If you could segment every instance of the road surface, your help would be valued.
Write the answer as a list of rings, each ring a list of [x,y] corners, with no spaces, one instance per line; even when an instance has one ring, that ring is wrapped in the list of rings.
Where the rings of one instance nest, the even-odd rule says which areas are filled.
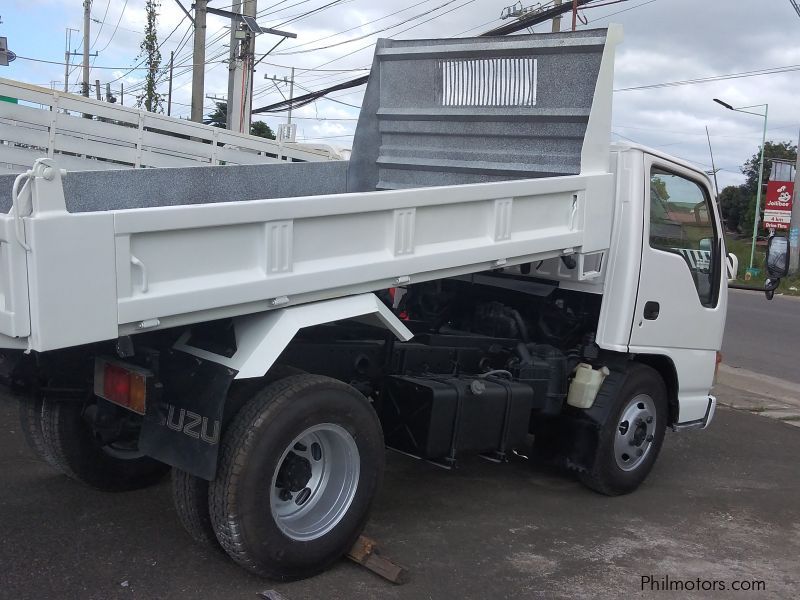
[[[800,383],[800,311],[800,297],[776,296],[772,302],[766,300],[763,293],[735,290],[730,290],[726,327],[722,350],[724,363],[734,367],[740,367],[796,383]]]
[[[254,577],[233,564],[222,552],[193,543],[177,522],[167,482],[146,490],[117,494],[96,492],[60,475],[31,455],[17,426],[15,405],[0,397],[0,524],[0,597],[18,600],[47,598],[114,599],[198,599],[257,600],[257,592],[275,588],[286,600],[440,599],[717,598],[797,598],[800,586],[797,558],[800,554],[800,427],[722,406],[710,430],[669,435],[650,479],[634,494],[611,499],[586,490],[570,474],[519,459],[502,466],[474,458],[452,472],[396,454],[389,454],[387,474],[366,533],[378,540],[385,555],[410,568],[410,582],[397,587],[344,560],[314,579],[279,585]],[[659,581],[721,582],[729,587],[716,593],[657,592],[642,583],[643,576]],[[763,591],[740,594],[729,591],[734,582],[765,586]]]

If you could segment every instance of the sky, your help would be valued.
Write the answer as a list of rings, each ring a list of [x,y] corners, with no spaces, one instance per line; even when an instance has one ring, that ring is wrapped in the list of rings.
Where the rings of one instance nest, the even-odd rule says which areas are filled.
[[[584,21],[579,28],[594,28],[617,22],[625,28],[625,41],[617,50],[612,138],[643,143],[711,170],[711,161],[705,127],[709,128],[720,187],[743,182],[739,166],[757,151],[761,141],[763,117],[729,111],[712,101],[718,97],[737,107],[769,103],[767,140],[796,142],[800,128],[800,18],[788,0],[596,0],[602,6],[580,11]],[[258,23],[295,32],[298,39],[285,41],[258,65],[254,80],[254,108],[281,100],[289,86],[264,80],[264,76],[284,78],[292,65],[297,69],[295,96],[368,73],[362,69],[370,64],[375,40],[380,36],[402,39],[475,35],[505,22],[499,16],[510,0],[260,0]],[[8,67],[0,67],[0,76],[63,90],[66,27],[72,27],[71,49],[81,51],[83,0],[1,0],[0,5],[0,36],[8,37],[9,48],[21,57]],[[93,0],[89,48],[98,52],[90,78],[110,83],[115,92],[124,84],[124,105],[130,105],[143,76],[137,58],[145,24],[145,0]],[[336,92],[294,112],[299,141],[313,141],[346,148],[351,144],[364,87]],[[192,42],[189,22],[175,0],[161,0],[157,32],[165,65],[175,50],[173,115],[189,117]],[[206,96],[224,96],[227,91],[227,21],[209,14],[207,36]],[[633,90],[629,88],[775,68],[790,67],[786,72],[685,85]],[[264,34],[257,39],[257,55],[265,54],[278,39]],[[69,90],[79,91],[80,67],[71,70]],[[286,113],[259,117],[275,129]],[[210,7],[228,9],[234,0],[211,0]],[[550,31],[550,23],[534,27],[534,32]],[[213,99],[206,99],[206,115],[213,106]],[[192,0],[181,0],[188,9]],[[166,80],[160,90],[166,94]]]

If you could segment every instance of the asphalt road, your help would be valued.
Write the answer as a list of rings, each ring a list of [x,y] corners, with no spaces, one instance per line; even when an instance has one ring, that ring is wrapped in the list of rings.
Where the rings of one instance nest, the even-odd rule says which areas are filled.
[[[722,350],[724,362],[731,366],[744,368],[800,384],[800,360],[798,360],[798,343],[800,343],[800,297],[780,296],[776,295],[773,301],[767,301],[763,293],[738,290],[730,290],[726,327]]]
[[[475,459],[453,473],[394,453],[389,455],[387,476],[366,532],[381,543],[385,555],[410,568],[410,583],[396,587],[344,560],[330,571],[311,580],[277,585],[257,578],[236,567],[221,552],[194,544],[177,523],[167,483],[145,490],[121,494],[100,493],[60,476],[30,454],[17,427],[15,405],[0,399],[0,597],[18,600],[51,598],[255,600],[259,591],[276,588],[287,600],[429,599],[578,598],[797,598],[800,588],[797,558],[800,553],[800,429],[782,422],[722,407],[709,431],[668,435],[665,448],[650,478],[635,494],[611,499],[586,490],[571,475],[519,459],[512,464],[498,465]],[[763,581],[766,589],[758,593],[707,592],[696,594],[642,591],[642,576],[672,580]]]

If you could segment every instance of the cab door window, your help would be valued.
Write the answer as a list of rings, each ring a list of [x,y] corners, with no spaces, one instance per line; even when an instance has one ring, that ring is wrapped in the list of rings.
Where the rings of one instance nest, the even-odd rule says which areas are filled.
[[[651,170],[650,187],[650,228],[649,241],[650,247],[656,250],[677,254],[685,260],[694,282],[701,304],[707,307],[715,307],[719,290],[715,284],[717,255],[719,248],[710,200],[703,187],[689,179],[655,167]]]

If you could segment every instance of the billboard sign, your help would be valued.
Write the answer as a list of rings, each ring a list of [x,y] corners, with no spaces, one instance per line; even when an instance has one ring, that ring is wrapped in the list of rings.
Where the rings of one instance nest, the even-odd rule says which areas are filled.
[[[764,215],[763,226],[767,228],[780,229],[788,229],[791,220],[792,202],[794,182],[769,181],[767,189],[766,201]]]

